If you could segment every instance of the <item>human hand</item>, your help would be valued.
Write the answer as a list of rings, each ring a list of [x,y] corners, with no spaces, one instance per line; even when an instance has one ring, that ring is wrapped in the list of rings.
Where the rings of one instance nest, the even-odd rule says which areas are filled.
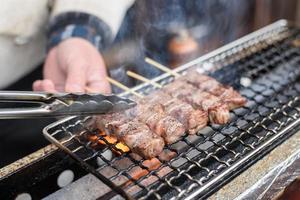
[[[58,92],[82,92],[107,93],[111,92],[110,85],[106,79],[107,74],[103,59],[101,55],[94,46],[84,39],[78,38],[71,38],[61,42],[50,50],[45,61],[43,75],[45,80],[38,80],[33,83],[33,91]]]

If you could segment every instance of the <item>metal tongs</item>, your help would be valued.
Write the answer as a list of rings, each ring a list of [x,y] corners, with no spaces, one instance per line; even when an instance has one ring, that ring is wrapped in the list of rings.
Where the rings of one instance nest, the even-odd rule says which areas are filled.
[[[104,114],[116,112],[128,109],[135,106],[137,104],[135,102],[129,99],[123,98],[113,94],[109,95],[97,94],[57,93],[55,94],[51,93],[14,91],[0,91],[0,102],[8,102],[31,103],[35,103],[40,104],[40,106],[34,107],[30,107],[0,108],[0,119],[24,118],[47,117],[67,116],[78,115],[85,115]]]

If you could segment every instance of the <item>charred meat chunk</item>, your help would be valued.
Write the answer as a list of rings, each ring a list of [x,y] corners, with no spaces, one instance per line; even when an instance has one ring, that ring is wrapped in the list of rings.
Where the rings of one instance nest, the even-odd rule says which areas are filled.
[[[232,110],[236,108],[244,106],[246,104],[246,100],[247,99],[242,96],[230,86],[225,86],[220,83],[213,78],[206,75],[201,74],[194,69],[189,71],[188,72],[185,76],[181,77],[181,79],[183,79],[187,82],[193,85],[202,91],[206,91],[210,93],[215,96],[219,97],[224,103],[226,103],[229,109]]]
[[[107,135],[111,135],[115,137],[120,141],[125,143],[131,150],[131,151],[136,153],[140,155],[145,158],[152,158],[159,155],[162,151],[164,146],[164,140],[159,136],[155,134],[150,130],[148,126],[142,123],[135,119],[131,119],[127,116],[123,114],[119,113],[113,113],[115,114],[97,116],[96,123],[98,128],[106,133]]]
[[[185,128],[189,133],[189,134],[193,134],[197,132],[199,130],[207,125],[208,119],[207,112],[203,111],[204,110],[195,109],[189,104],[176,98],[174,98],[168,94],[164,92],[160,91],[156,91],[148,96],[148,101],[153,102],[158,102],[162,104],[165,108],[166,113],[171,116],[173,117],[183,124]]]
[[[162,89],[174,97],[179,99],[188,103],[194,107],[205,111],[208,112],[208,116],[211,123],[220,124],[224,124],[228,122],[230,118],[228,106],[222,102],[219,98],[207,92],[203,91],[199,91],[198,89],[191,85],[186,82],[180,80],[176,80],[168,85]]]
[[[149,126],[150,129],[155,133],[163,138],[167,144],[170,144],[175,142],[179,140],[179,138],[185,134],[185,129],[183,124],[181,124],[178,120],[171,116],[166,113],[162,104],[158,103],[145,102],[143,100],[139,101],[138,100],[138,104],[131,112],[133,116],[134,116],[142,122]]]

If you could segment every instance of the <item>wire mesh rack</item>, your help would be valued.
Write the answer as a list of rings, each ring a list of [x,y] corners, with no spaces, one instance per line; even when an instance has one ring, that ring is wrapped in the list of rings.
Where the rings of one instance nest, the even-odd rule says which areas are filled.
[[[183,74],[190,68],[198,68],[223,83],[231,85],[247,98],[248,102],[244,107],[236,109],[231,112],[231,122],[226,125],[209,125],[194,135],[187,134],[174,144],[166,146],[161,156],[150,160],[146,160],[130,152],[125,152],[114,143],[107,140],[93,125],[93,117],[69,117],[54,123],[44,129],[44,135],[53,143],[68,153],[74,158],[87,170],[95,175],[116,192],[129,199],[183,199],[204,198],[208,196],[270,151],[300,128],[300,48],[295,41],[300,40],[300,29],[290,25],[287,21],[281,20],[189,63],[177,69],[176,72]],[[142,84],[132,89],[143,94],[147,94],[156,88],[150,85]],[[166,84],[172,81],[173,77],[168,74],[153,79],[161,84]],[[102,140],[102,146],[97,142]],[[124,93],[125,97],[131,95]],[[91,136],[97,140],[91,140]]]

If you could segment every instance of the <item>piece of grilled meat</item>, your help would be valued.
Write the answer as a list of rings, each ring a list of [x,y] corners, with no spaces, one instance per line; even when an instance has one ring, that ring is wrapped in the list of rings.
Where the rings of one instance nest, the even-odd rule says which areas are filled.
[[[145,98],[143,99],[149,102],[157,102],[161,103],[164,107],[167,114],[173,117],[183,124],[185,128],[188,132],[190,134],[194,134],[199,130],[207,125],[208,119],[207,112],[203,111],[204,110],[195,109],[189,104],[176,98],[174,98],[165,92],[161,91],[155,91],[149,95]]]
[[[164,140],[159,136],[151,131],[148,126],[141,122],[135,119],[132,119],[126,115],[119,113],[113,113],[115,114],[104,115],[100,115],[96,117],[96,124],[99,129],[103,131],[108,135],[114,136],[120,141],[126,144],[131,150],[131,151],[136,153],[147,159],[152,158],[158,156],[162,152],[164,145]]]
[[[179,140],[179,138],[185,134],[185,128],[183,124],[173,117],[169,115],[165,112],[164,107],[162,104],[158,103],[148,102],[142,99],[141,100],[137,100],[137,104],[138,103],[136,107],[130,110],[130,114],[138,119],[142,122],[149,126],[149,127],[153,132],[162,137],[167,144],[171,144]]]
[[[220,83],[213,78],[203,74],[201,74],[195,69],[193,69],[188,71],[186,75],[179,78],[193,85],[202,91],[206,91],[220,98],[223,102],[227,104],[229,109],[232,110],[236,108],[244,106],[246,104],[246,100],[247,99],[242,96],[230,86],[225,86]]]
[[[224,103],[217,97],[209,93],[204,91],[200,91],[195,87],[182,80],[176,80],[171,83],[167,85],[163,88],[163,90],[172,96],[186,102],[190,104],[195,108],[201,109],[207,112],[208,112],[208,116],[211,123],[219,124],[223,124],[227,123],[230,119],[230,116],[228,106]]]

